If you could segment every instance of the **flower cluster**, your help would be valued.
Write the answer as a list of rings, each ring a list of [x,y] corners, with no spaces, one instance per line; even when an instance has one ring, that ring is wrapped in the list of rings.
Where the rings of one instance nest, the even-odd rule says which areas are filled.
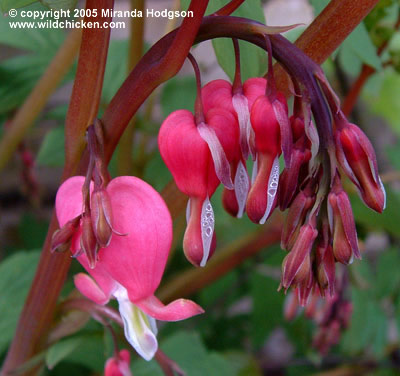
[[[199,70],[191,56],[197,78],[198,92],[194,115],[186,110],[175,111],[164,120],[159,133],[159,148],[162,157],[173,176],[179,189],[189,197],[187,216],[188,225],[184,236],[183,247],[188,260],[197,266],[204,266],[215,249],[214,218],[210,199],[220,182],[224,185],[222,199],[224,207],[231,215],[241,217],[245,211],[252,222],[264,224],[276,207],[288,211],[282,234],[281,247],[289,252],[282,263],[281,288],[296,287],[300,304],[305,305],[311,290],[316,289],[323,295],[333,296],[335,283],[335,263],[350,264],[354,258],[360,258],[355,223],[349,198],[342,185],[342,174],[346,175],[353,182],[365,204],[376,212],[382,212],[385,206],[385,191],[378,174],[376,157],[371,143],[359,127],[348,122],[339,107],[337,98],[319,67],[295,49],[293,62],[285,60],[278,44],[276,54],[291,75],[295,97],[292,115],[288,116],[288,107],[285,97],[276,89],[272,67],[273,46],[267,38],[267,49],[269,53],[269,69],[267,78],[252,78],[241,84],[239,64],[233,84],[223,80],[214,80],[201,88]],[[253,174],[249,180],[246,166],[249,156],[253,161]],[[280,174],[279,159],[282,153],[285,167]],[[284,44],[287,50],[295,47]]]
[[[60,249],[70,248],[73,254],[91,276],[80,272],[74,279],[75,285],[82,294],[94,302],[101,305],[107,304],[111,298],[117,299],[126,337],[128,341],[143,358],[150,360],[157,350],[157,331],[156,320],[177,321],[202,313],[202,308],[189,300],[179,299],[165,305],[153,295],[160,282],[167,260],[172,240],[172,221],[167,207],[160,195],[149,185],[138,178],[127,176],[122,176],[114,179],[102,187],[100,191],[96,188],[96,177],[91,184],[92,173],[95,177],[97,172],[90,169],[88,177],[76,176],[68,179],[59,188],[56,199],[56,212],[61,229],[53,236],[53,247]],[[122,232],[116,236],[112,236],[113,226]]]
[[[348,327],[353,309],[352,303],[345,297],[346,293],[347,277],[345,271],[340,278],[336,280],[335,287],[335,293],[325,299],[322,300],[317,287],[311,296],[307,305],[304,310],[305,316],[313,321],[316,325],[317,329],[313,337],[313,347],[317,349],[323,355],[327,353],[332,346],[339,343],[343,330]],[[284,310],[284,315],[287,320],[292,320],[301,310],[297,294],[290,292],[286,298]]]

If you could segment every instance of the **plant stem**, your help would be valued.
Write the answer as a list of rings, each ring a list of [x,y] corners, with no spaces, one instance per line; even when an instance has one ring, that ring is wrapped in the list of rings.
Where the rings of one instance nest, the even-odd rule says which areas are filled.
[[[81,29],[73,29],[67,36],[64,42],[42,76],[37,83],[32,91],[18,110],[11,121],[0,142],[0,170],[3,169],[30,128],[44,107],[49,97],[54,91],[71,67],[74,61],[80,45],[81,37]]]
[[[54,212],[33,282],[21,314],[13,341],[10,347],[0,375],[5,375],[45,348],[47,334],[51,326],[58,297],[67,275],[71,260],[68,254],[50,254],[51,236],[58,226]],[[109,39],[110,29],[102,28],[84,29],[78,64],[77,72],[66,122],[66,164],[63,175],[64,179],[71,175],[77,168],[80,157],[79,151],[84,148],[84,132],[96,116],[100,98],[104,70]],[[86,5],[87,9],[113,9],[113,0],[87,0]],[[37,374],[38,367],[26,373],[27,376]],[[101,17],[97,20],[92,17],[90,21],[106,21]],[[87,162],[83,161],[81,165],[82,171]]]
[[[246,259],[253,256],[266,247],[270,246],[280,241],[282,222],[282,214],[276,213],[261,230],[246,236],[229,244],[215,253],[204,268],[191,268],[181,273],[176,277],[162,286],[157,294],[161,300],[168,302],[181,297],[186,297],[205,287],[229,272]]]
[[[133,163],[132,154],[134,133],[134,129],[136,121],[135,115],[130,121],[121,138],[119,144],[117,163],[117,169],[118,175],[128,175],[132,174],[133,168]],[[129,54],[128,61],[128,73],[133,70],[143,53],[144,39],[144,35],[145,17],[133,18],[132,16],[130,24]],[[132,10],[136,9],[143,12],[145,7],[145,0],[130,0]]]

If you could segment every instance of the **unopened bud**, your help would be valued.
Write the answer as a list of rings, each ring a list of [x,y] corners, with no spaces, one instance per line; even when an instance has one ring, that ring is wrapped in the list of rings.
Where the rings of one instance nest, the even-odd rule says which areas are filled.
[[[52,236],[51,245],[51,252],[64,252],[70,249],[71,241],[73,236],[77,230],[79,226],[81,216],[79,216],[69,221],[62,227],[54,232]]]
[[[355,124],[347,123],[343,118],[337,122],[338,129],[335,135],[336,151],[336,155],[340,165],[347,175],[355,185],[359,191],[360,195],[367,206],[376,211],[381,213],[384,209],[386,204],[386,195],[384,187],[379,176],[375,152],[371,143],[365,134]]]
[[[81,249],[87,257],[89,263],[89,267],[94,270],[97,260],[97,255],[99,247],[92,226],[92,222],[90,216],[84,215],[82,219],[82,233],[80,243]]]
[[[113,230],[112,229],[112,211],[111,202],[108,194],[105,189],[100,189],[94,191],[91,195],[91,222],[93,227],[93,231],[96,237],[98,245],[102,248],[104,248],[108,246],[111,240]]]
[[[282,280],[281,285],[286,289],[290,287],[292,283],[294,284],[298,284],[305,282],[304,288],[309,288],[310,283],[310,279],[312,275],[310,254],[313,244],[318,232],[311,224],[301,226],[299,234],[293,248],[285,258],[282,264]]]
[[[336,175],[332,190],[328,196],[328,211],[329,221],[333,238],[333,253],[336,260],[344,264],[350,264],[353,260],[353,256],[361,260],[361,256],[358,247],[356,228],[351,205],[348,196],[342,189],[338,175]]]

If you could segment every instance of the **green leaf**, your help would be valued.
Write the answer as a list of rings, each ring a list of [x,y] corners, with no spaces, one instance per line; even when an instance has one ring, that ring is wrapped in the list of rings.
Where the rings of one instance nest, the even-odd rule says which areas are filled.
[[[352,297],[353,311],[350,326],[343,336],[342,343],[343,350],[348,353],[353,354],[361,353],[366,350],[372,350],[376,357],[381,357],[384,351],[384,347],[386,343],[386,333],[387,319],[378,302],[372,299],[369,291],[352,288]]]
[[[241,69],[242,80],[244,81],[249,78],[262,76],[266,72],[267,62],[266,54],[262,49],[247,42],[240,41]],[[231,39],[221,38],[223,39],[214,39],[212,42],[217,59],[219,64],[232,81],[233,80],[235,69],[235,61],[233,45]],[[263,8],[260,0],[246,1],[232,14],[234,16],[247,18],[255,20],[265,24],[265,20]],[[224,1],[219,1],[218,9],[227,3]],[[218,2],[216,0],[213,5]]]
[[[374,68],[378,71],[382,69],[381,61],[377,54],[376,48],[373,44],[364,23],[360,23],[353,31],[345,40],[342,44],[341,49],[351,49],[358,58],[364,63]]]
[[[15,328],[29,288],[32,281],[40,253],[36,251],[27,252],[21,251],[5,259],[0,265],[0,334],[0,353],[4,351],[14,334]]]
[[[382,84],[379,91],[374,94],[376,95],[369,95],[367,98],[373,113],[382,116],[389,124],[394,132],[398,135],[400,135],[400,91],[398,90],[400,83],[400,75],[390,70],[385,70]]]
[[[103,88],[102,95],[102,101],[106,104],[108,104],[123,82],[127,75],[127,66],[128,50],[129,48],[127,40],[112,40],[110,44],[105,71]]]
[[[383,298],[394,294],[399,291],[400,287],[400,275],[397,271],[397,268],[400,263],[400,255],[398,249],[391,249],[383,252],[379,257],[377,267],[377,271],[376,282],[374,285],[374,289],[378,297]]]
[[[275,327],[283,323],[283,307],[284,295],[276,291],[279,284],[278,281],[272,279],[272,278],[264,276],[258,273],[253,273],[251,277],[251,295],[253,299],[253,309],[251,315],[251,334],[253,343],[256,347],[260,347],[265,341],[268,336]]]
[[[55,52],[54,48],[58,48],[64,39],[65,32],[61,29],[54,28],[50,29],[42,28],[11,28],[9,22],[13,21],[18,22],[33,22],[35,23],[44,21],[48,19],[39,20],[35,20],[20,16],[19,11],[17,16],[13,18],[0,16],[0,44],[4,44],[9,46],[26,50],[38,53],[42,53],[45,51],[51,51]],[[34,10],[45,11],[49,9],[40,4],[36,3],[28,6],[25,10]]]
[[[219,354],[212,352],[208,352],[204,346],[198,334],[191,332],[177,332],[162,342],[160,346],[163,351],[180,366],[187,376],[233,376],[236,374],[230,363]],[[164,374],[159,372],[154,360],[147,362],[142,360],[134,362],[132,369],[135,371],[135,376],[160,376]]]
[[[186,109],[193,112],[196,95],[196,81],[194,76],[188,76],[186,77],[176,77],[170,80],[163,86],[160,99],[162,112],[163,117],[166,117],[174,111],[180,109]]]
[[[37,156],[36,163],[43,166],[58,167],[64,165],[65,156],[64,149],[64,127],[57,127],[48,131],[41,145],[39,152]]]
[[[76,338],[69,338],[58,342],[50,347],[46,354],[46,363],[47,367],[51,370],[61,361],[69,355],[76,349],[80,346],[82,342],[82,337]]]
[[[11,9],[18,9],[24,7],[33,3],[37,2],[39,0],[0,0],[0,6],[3,13],[5,13],[9,11]]]
[[[382,214],[377,213],[366,206],[362,201],[357,194],[350,194],[350,198],[356,222],[364,225],[368,228],[372,228],[375,230],[384,230],[397,237],[400,237],[400,229],[398,225],[400,222],[400,213],[398,209],[400,206],[400,194],[391,190],[390,187],[386,186],[387,203],[386,208]]]
[[[57,10],[66,10],[75,8],[76,4],[77,4],[77,0],[40,0],[41,3],[46,6],[52,9]]]

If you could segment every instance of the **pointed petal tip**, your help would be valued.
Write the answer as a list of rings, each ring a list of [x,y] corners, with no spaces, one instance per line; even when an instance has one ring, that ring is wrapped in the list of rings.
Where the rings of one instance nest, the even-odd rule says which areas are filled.
[[[153,295],[134,303],[141,309],[150,316],[158,320],[165,321],[179,321],[204,313],[204,309],[192,301],[187,299],[177,299],[166,305],[163,304],[158,298]]]

